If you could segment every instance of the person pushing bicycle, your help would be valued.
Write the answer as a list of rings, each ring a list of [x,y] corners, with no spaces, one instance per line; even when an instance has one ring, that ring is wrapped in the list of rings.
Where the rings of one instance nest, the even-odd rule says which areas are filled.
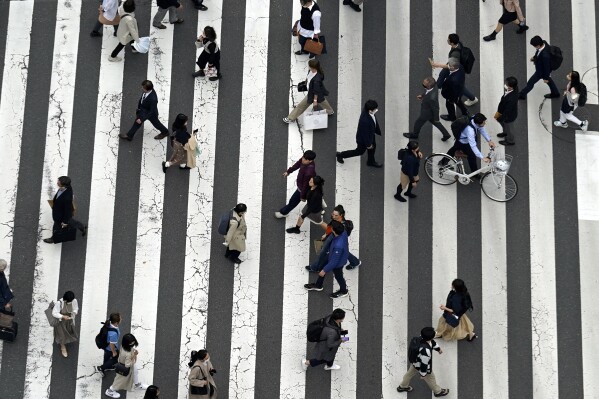
[[[447,154],[453,157],[458,150],[466,154],[469,166],[471,172],[478,170],[476,158],[480,158],[484,162],[489,163],[492,159],[483,155],[478,148],[475,134],[480,133],[484,139],[488,142],[491,148],[495,148],[495,144],[491,139],[488,133],[484,127],[487,119],[482,113],[476,113],[474,117],[470,118],[467,125],[462,130],[460,134],[459,139],[455,141],[454,145],[448,150]]]

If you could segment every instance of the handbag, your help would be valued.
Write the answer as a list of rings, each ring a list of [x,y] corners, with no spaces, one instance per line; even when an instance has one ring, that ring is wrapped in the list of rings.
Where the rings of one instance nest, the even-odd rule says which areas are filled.
[[[305,42],[304,47],[304,51],[306,51],[313,54],[319,55],[323,53],[324,45],[324,44],[320,42],[320,36],[318,39],[314,40],[315,39],[310,39]]]
[[[59,324],[60,320],[54,317],[52,314],[55,303],[51,301],[48,307],[45,311],[46,316],[48,320],[49,326],[54,327]]]
[[[140,37],[138,42],[134,42],[132,45],[137,52],[141,53],[148,53],[150,46],[150,38],[148,37]]]
[[[444,311],[443,316],[447,324],[454,328],[458,326],[459,324],[459,317],[447,312],[445,312]]]
[[[0,327],[5,328],[12,328],[13,324],[14,316],[14,312],[3,309],[0,309]]]
[[[325,110],[307,112],[303,118],[303,123],[304,129],[309,130],[320,129],[324,129],[328,127],[328,116]]]
[[[323,241],[319,239],[313,241],[314,245],[314,248],[317,255],[320,254],[321,251],[324,244],[324,241]]]
[[[212,66],[211,67],[207,67],[205,71],[205,76],[208,78],[213,77],[217,77],[217,72],[216,67]]]
[[[209,391],[208,389],[210,384],[209,383],[201,387],[190,385],[190,393],[193,395],[208,395]],[[205,381],[207,380],[200,366],[195,366],[191,368],[200,367],[200,371],[204,377],[203,380]]]
[[[299,27],[298,29],[299,24],[299,20],[297,20],[294,24],[292,28],[292,36],[298,36],[298,35]]]
[[[130,371],[130,367],[126,367],[125,364],[118,362],[115,366],[115,372],[120,375],[125,376],[125,377],[129,375]]]
[[[121,17],[120,16],[118,12],[116,14],[113,20],[109,20],[104,17],[103,12],[102,6],[100,6],[99,9],[99,14],[98,21],[104,25],[119,25]]]
[[[297,88],[298,92],[304,92],[308,90],[307,83],[306,81],[303,81],[298,83]]]

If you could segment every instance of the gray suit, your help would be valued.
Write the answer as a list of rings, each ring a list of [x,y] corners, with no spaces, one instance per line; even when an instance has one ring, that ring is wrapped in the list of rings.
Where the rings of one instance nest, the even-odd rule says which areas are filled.
[[[421,102],[421,108],[420,115],[414,124],[413,133],[413,138],[417,138],[422,127],[426,122],[430,122],[441,131],[444,137],[450,136],[446,129],[439,121],[439,110],[438,89],[435,85],[427,94],[423,95],[423,98]]]

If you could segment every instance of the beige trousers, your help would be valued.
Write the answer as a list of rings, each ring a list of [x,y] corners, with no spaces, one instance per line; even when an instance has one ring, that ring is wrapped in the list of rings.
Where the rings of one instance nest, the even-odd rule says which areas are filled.
[[[300,115],[304,113],[311,103],[309,104],[307,101],[307,96],[305,96],[292,111],[288,116],[289,121],[295,121]],[[322,102],[318,103],[318,105],[326,110],[327,114],[331,114],[334,112],[331,106],[326,99]]]
[[[407,189],[409,184],[410,184],[410,180],[408,176],[402,172],[400,172],[400,183],[404,191]],[[415,182],[419,182],[419,176],[415,176],[414,178]]]
[[[416,375],[420,375],[418,371],[412,364],[404,376],[402,381],[399,386],[402,388],[407,388],[409,385],[411,379]],[[433,372],[432,372],[425,377],[423,379],[430,389],[436,394],[442,391],[442,389],[436,382],[436,378]]]

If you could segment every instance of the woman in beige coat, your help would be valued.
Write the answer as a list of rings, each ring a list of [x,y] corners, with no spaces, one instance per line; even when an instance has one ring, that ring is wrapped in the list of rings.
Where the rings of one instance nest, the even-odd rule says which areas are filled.
[[[245,246],[247,231],[247,227],[244,216],[247,210],[247,206],[240,202],[232,211],[229,223],[229,228],[225,237],[225,242],[223,243],[227,248],[225,252],[225,257],[237,264],[243,263],[239,258],[240,253],[246,251],[246,244]]]
[[[213,375],[217,372],[212,366],[209,353],[204,349],[198,351],[192,351],[191,355],[191,359],[189,363],[190,370],[188,378],[189,382],[189,399],[217,399],[217,390]]]
[[[121,349],[118,358],[117,371],[112,385],[105,391],[105,395],[112,398],[120,398],[120,394],[116,391],[122,390],[131,391],[134,389],[136,390],[145,391],[149,386],[140,382],[139,382],[137,366],[136,364],[138,352],[135,348],[139,345],[136,339],[132,334],[128,333],[123,336],[121,344]],[[123,366],[129,369],[129,373],[125,376],[118,373],[118,369],[119,365]]]
[[[121,19],[117,33],[117,37],[119,42],[107,60],[115,62],[123,60],[118,55],[126,45],[135,42],[139,42],[139,38],[138,27],[134,12],[135,10],[135,5],[134,0],[127,0],[117,9]],[[137,51],[132,48],[133,53]]]

